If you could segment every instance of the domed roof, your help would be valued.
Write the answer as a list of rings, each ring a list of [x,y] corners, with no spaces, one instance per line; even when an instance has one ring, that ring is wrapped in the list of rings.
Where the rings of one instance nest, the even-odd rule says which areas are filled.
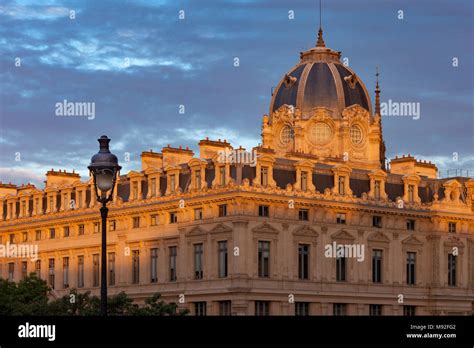
[[[325,107],[334,111],[336,115],[340,114],[346,107],[357,104],[364,108],[372,114],[371,102],[365,86],[358,76],[348,67],[342,64],[340,60],[340,53],[325,47],[322,37],[322,31],[320,30],[317,46],[301,53],[301,61],[287,73],[279,83],[273,94],[270,109],[270,115],[284,104],[291,105],[301,110],[302,118],[308,118],[309,111],[316,107]]]

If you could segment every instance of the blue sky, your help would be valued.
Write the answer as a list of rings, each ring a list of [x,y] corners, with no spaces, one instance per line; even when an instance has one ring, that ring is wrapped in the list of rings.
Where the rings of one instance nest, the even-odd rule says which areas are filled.
[[[318,1],[271,0],[223,1],[210,0],[180,1],[131,0],[127,1],[59,1],[3,0],[0,5],[0,180],[20,184],[30,181],[42,186],[45,172],[51,168],[74,170],[86,177],[89,159],[98,149],[96,138],[105,133],[112,139],[112,151],[117,154],[125,172],[140,168],[140,152],[151,149],[158,151],[167,144],[188,146],[197,152],[197,142],[206,137],[230,140],[234,146],[254,147],[260,142],[261,117],[268,112],[272,89],[299,59],[299,51],[315,45],[318,22]],[[346,0],[323,1],[323,25],[326,45],[341,52],[365,83],[373,98],[375,66],[380,66],[382,101],[420,102],[421,118],[383,117],[383,124],[388,158],[409,153],[420,158],[434,161],[443,173],[447,169],[474,169],[474,117],[473,1],[422,0],[414,1]],[[64,100],[95,103],[95,118],[55,116],[55,104]],[[234,67],[234,57],[239,57],[240,67]],[[179,105],[185,105],[185,114],[179,114]],[[459,66],[453,67],[453,57],[458,58]],[[288,12],[294,10],[294,19],[289,19]],[[16,58],[20,58],[22,66],[15,66]],[[186,17],[179,19],[181,9]],[[76,19],[70,19],[71,9]],[[398,19],[400,9],[404,18]],[[128,152],[131,161],[125,161]]]

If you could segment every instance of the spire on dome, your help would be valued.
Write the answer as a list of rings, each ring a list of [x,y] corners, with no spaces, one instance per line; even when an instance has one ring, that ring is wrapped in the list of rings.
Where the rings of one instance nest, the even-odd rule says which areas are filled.
[[[321,8],[321,0],[320,0],[319,5],[320,5],[319,12],[320,22],[318,34],[318,39],[316,45],[316,47],[325,47],[325,43],[323,39],[322,23]]]
[[[380,112],[380,96],[379,77],[379,69],[380,68],[376,67],[376,80],[375,99],[375,114],[381,115]]]

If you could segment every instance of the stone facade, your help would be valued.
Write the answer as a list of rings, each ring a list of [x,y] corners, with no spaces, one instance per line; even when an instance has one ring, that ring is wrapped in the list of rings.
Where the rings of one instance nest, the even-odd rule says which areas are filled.
[[[272,97],[270,114],[263,117],[262,145],[253,149],[258,156],[255,164],[223,160],[222,152],[235,150],[226,140],[200,140],[200,159],[189,149],[166,147],[159,153],[148,151],[142,153],[142,168],[119,177],[108,220],[109,294],[125,291],[139,302],[157,291],[167,300],[178,302],[195,314],[278,315],[310,314],[389,315],[469,315],[474,313],[474,180],[467,178],[438,179],[436,166],[407,156],[392,160],[392,170],[385,168],[385,153],[380,115],[362,101],[348,106],[344,95],[360,85],[358,97],[370,102],[365,86],[355,73],[335,79],[335,98],[313,108],[306,91],[295,92],[296,103],[277,106],[280,97],[303,79],[306,89],[311,88],[310,67],[328,63],[331,74],[335,77],[340,54],[325,47],[321,32],[318,45],[301,55],[302,76],[286,74],[279,86],[284,91]],[[17,281],[27,273],[36,271],[54,287],[53,296],[61,296],[73,287],[99,294],[100,217],[99,206],[92,192],[92,181],[83,182],[76,173],[52,170],[47,173],[46,187],[42,190],[30,185],[0,184],[0,244],[38,245],[39,258],[0,257],[0,276]],[[327,251],[333,245],[360,246],[364,256],[340,258],[328,256]]]

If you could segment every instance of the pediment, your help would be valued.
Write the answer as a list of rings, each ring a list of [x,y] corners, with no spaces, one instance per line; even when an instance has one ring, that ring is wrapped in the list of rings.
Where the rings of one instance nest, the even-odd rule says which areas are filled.
[[[232,228],[222,223],[217,224],[215,227],[210,230],[210,233],[219,233],[232,232]]]
[[[317,237],[319,235],[317,231],[311,227],[307,225],[302,226],[298,227],[293,231],[294,236],[295,235],[301,235]]]
[[[253,232],[274,233],[279,233],[279,230],[275,228],[269,224],[265,222],[266,223],[261,224],[257,226],[252,229]]]
[[[207,230],[206,232],[204,229],[199,226],[195,226],[188,231],[187,235],[191,236],[192,235],[200,235],[207,234]]]
[[[370,241],[374,242],[378,242],[389,243],[390,241],[390,240],[384,233],[380,232],[375,232],[369,236],[368,239]]]
[[[354,240],[355,238],[354,236],[345,230],[341,230],[331,235],[332,240],[333,239],[342,240]]]
[[[445,240],[444,245],[444,246],[453,247],[463,248],[464,246],[463,242],[461,241],[459,237],[453,236],[452,236]]]
[[[425,244],[414,236],[410,236],[408,237],[402,241],[402,244],[407,245],[421,245]]]

